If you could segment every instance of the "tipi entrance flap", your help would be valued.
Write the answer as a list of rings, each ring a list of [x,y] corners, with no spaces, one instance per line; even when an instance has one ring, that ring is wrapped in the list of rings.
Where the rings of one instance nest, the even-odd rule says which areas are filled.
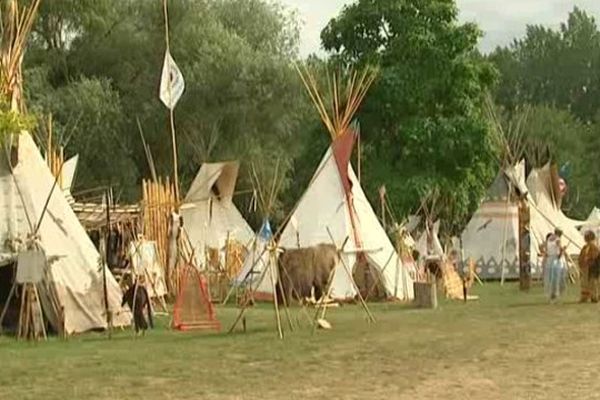
[[[335,139],[332,144],[332,152],[335,158],[341,183],[345,193],[350,193],[352,189],[353,183],[348,173],[350,164],[350,160],[356,137],[355,133],[350,130]]]

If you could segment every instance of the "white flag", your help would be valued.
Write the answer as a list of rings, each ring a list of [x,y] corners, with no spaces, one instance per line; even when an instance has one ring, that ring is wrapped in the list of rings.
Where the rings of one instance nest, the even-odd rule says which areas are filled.
[[[167,50],[165,56],[161,79],[159,93],[159,97],[166,107],[173,110],[183,93],[185,88],[185,83],[181,72],[169,52]]]

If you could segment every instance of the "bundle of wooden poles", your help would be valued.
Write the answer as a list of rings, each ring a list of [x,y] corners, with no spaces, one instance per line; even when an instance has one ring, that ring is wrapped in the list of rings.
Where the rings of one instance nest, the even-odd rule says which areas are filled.
[[[156,242],[159,257],[161,264],[165,269],[165,275],[170,292],[177,286],[173,276],[167,271],[168,259],[169,216],[176,208],[177,204],[175,188],[168,177],[164,180],[159,177],[156,181],[148,180],[143,180],[142,185],[143,198],[142,202],[144,231],[146,239]]]

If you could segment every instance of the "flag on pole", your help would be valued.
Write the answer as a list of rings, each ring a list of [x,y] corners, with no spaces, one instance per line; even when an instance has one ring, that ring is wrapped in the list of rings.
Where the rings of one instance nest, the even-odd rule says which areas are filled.
[[[185,83],[181,72],[170,54],[168,50],[166,51],[165,56],[161,79],[159,93],[159,97],[166,107],[173,110],[183,93],[185,88]]]

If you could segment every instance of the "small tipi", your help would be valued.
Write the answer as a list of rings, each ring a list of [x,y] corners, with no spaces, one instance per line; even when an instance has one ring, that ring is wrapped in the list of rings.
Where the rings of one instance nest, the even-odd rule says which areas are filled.
[[[286,248],[306,247],[323,243],[332,244],[332,239],[338,247],[347,241],[342,253],[342,262],[338,264],[332,283],[331,298],[350,298],[356,295],[353,279],[370,276],[372,283],[366,278],[362,283],[368,287],[359,287],[360,291],[369,290],[375,285],[381,286],[387,296],[404,300],[413,299],[413,284],[408,272],[402,263],[368,200],[352,167],[350,160],[358,132],[357,126],[351,126],[351,121],[375,76],[375,72],[367,68],[363,74],[352,73],[346,86],[338,77],[334,77],[331,110],[327,110],[314,78],[308,72],[300,74],[332,138],[332,144],[326,152],[311,181],[281,235],[279,246]],[[354,276],[350,276],[345,267],[352,271]]]
[[[234,240],[245,246],[253,239],[254,233],[233,202],[233,198],[239,169],[239,162],[206,163],[202,165],[185,198],[180,210],[184,223],[184,227],[191,241],[199,260],[203,260],[206,248],[221,249],[226,245],[227,239]]]

